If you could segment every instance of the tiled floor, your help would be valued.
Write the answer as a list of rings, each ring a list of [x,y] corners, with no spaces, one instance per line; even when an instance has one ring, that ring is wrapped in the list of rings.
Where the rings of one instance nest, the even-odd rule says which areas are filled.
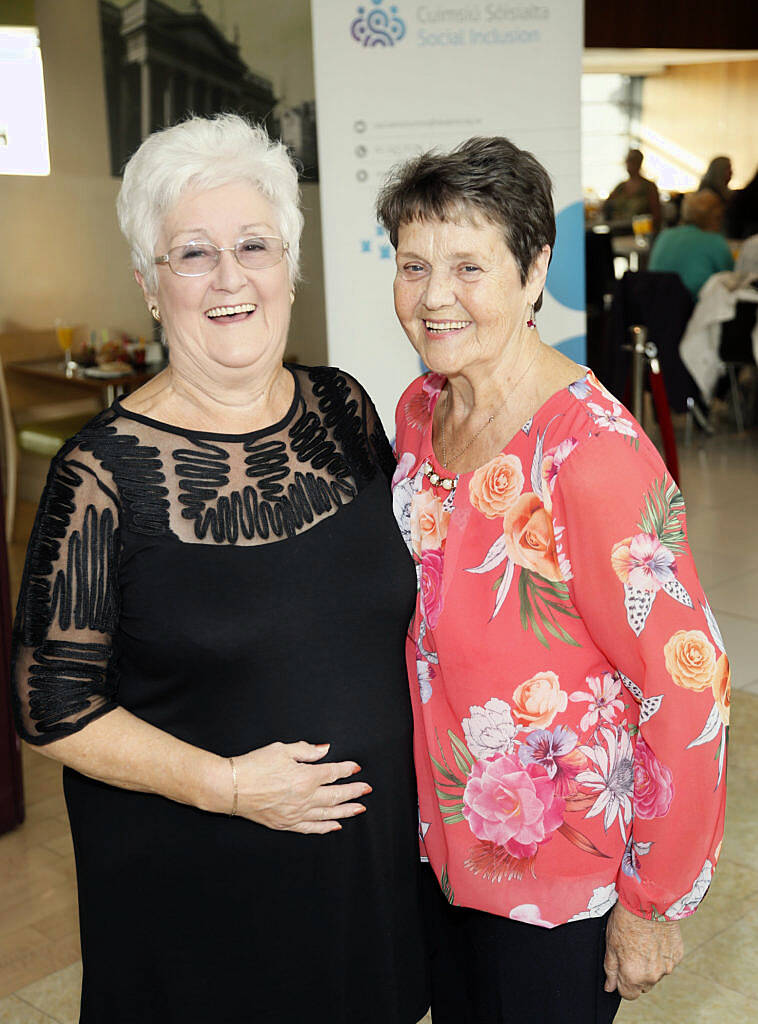
[[[624,1024],[706,1024],[710,1022],[745,1024],[758,1020],[758,815],[758,660],[754,654],[758,637],[758,432],[746,438],[725,434],[681,452],[681,484],[688,504],[690,538],[706,591],[719,619],[733,666],[733,698],[726,841],[711,891],[701,910],[683,925],[686,959],[673,975],[635,1003],[624,1003],[616,1021]],[[81,973],[78,945],[72,852],[60,786],[60,769],[34,751],[25,750],[28,819],[20,829],[0,839],[0,1019],[1,1024],[76,1024]],[[17,543],[11,551],[12,586],[17,590],[25,545]],[[20,509],[18,537],[29,530],[33,509]]]

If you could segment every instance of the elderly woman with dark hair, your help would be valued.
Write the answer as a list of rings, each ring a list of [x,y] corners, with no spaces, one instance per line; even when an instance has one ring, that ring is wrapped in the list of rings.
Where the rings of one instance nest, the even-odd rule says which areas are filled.
[[[148,137],[126,166],[117,207],[145,300],[165,334],[171,362],[163,373],[92,421],[55,457],[31,539],[14,636],[14,677],[18,730],[27,741],[65,766],[64,784],[76,855],[83,961],[82,1024],[328,1024],[415,1024],[428,1006],[420,911],[410,705],[402,651],[414,593],[414,570],[393,520],[389,484],[395,461],[371,402],[358,383],[339,370],[284,365],[302,225],[296,171],[283,146],[237,116],[196,118]]]
[[[401,324],[429,371],[412,383],[400,400],[397,415],[396,516],[418,567],[418,595],[407,646],[415,719],[415,750],[423,847],[436,877],[427,896],[433,957],[433,1022],[536,1021],[588,1024],[613,1020],[620,996],[635,998],[672,970],[683,955],[678,919],[693,913],[709,885],[721,846],[729,672],[722,639],[697,578],[687,542],[683,497],[641,427],[592,374],[541,341],[536,324],[555,236],[550,179],[535,158],[502,138],[472,139],[449,154],[427,153],[397,169],[379,197],[378,214],[396,249],[395,306]]]

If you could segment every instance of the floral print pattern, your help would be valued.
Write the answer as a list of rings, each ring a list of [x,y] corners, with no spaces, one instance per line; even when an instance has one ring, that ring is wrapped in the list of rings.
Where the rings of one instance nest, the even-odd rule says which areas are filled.
[[[393,500],[398,523],[418,569],[418,600],[408,639],[423,847],[449,900],[546,927],[604,914],[619,898],[630,911],[651,919],[675,919],[693,912],[706,892],[720,850],[724,799],[724,767],[729,715],[729,668],[720,633],[697,579],[687,543],[684,500],[649,441],[625,409],[590,374],[551,397],[498,455],[476,470],[457,476],[450,491],[431,484],[426,467],[446,476],[431,447],[431,418],[446,379],[429,374],[412,383],[398,405],[397,462]]]

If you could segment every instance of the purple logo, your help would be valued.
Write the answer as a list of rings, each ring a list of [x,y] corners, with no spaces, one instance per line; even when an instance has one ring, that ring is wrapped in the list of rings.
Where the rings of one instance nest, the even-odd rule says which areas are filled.
[[[393,46],[404,38],[406,31],[405,21],[397,14],[397,8],[394,4],[386,10],[381,7],[383,0],[372,0],[372,7],[362,6],[357,7],[357,15],[352,22],[350,28],[352,38],[361,45],[365,47],[372,47],[376,46],[389,47]]]

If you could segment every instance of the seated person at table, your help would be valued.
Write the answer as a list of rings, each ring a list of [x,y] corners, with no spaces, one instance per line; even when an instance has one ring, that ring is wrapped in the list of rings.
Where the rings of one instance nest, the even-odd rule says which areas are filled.
[[[724,208],[723,201],[710,189],[686,195],[682,205],[682,224],[666,230],[653,243],[648,270],[673,272],[678,274],[695,299],[703,285],[713,273],[732,269],[734,264],[732,254],[726,241],[720,233]]]
[[[738,257],[734,271],[715,274],[705,283],[680,345],[680,355],[708,402],[712,398],[719,379],[725,371],[725,362],[748,363],[758,361],[758,234],[745,241]]]
[[[604,215],[610,221],[631,221],[633,217],[647,213],[652,216],[654,232],[660,231],[661,222],[661,210],[657,187],[653,182],[643,177],[640,173],[644,155],[637,149],[630,149],[626,158],[628,178],[617,185],[606,199],[603,209]]]

